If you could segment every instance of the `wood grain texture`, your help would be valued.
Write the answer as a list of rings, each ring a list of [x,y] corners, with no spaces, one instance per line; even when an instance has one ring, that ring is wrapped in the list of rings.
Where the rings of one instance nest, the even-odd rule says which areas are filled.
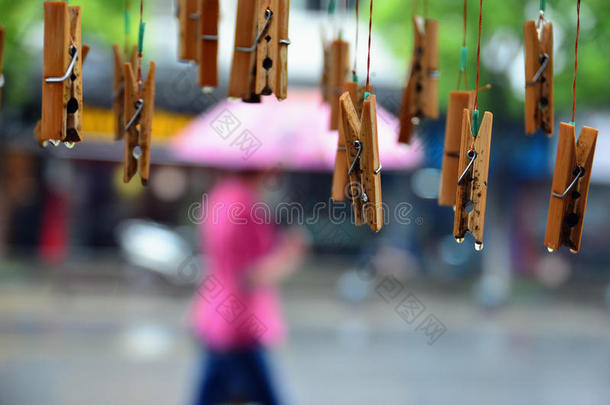
[[[554,125],[553,60],[553,28],[552,23],[546,22],[542,25],[539,37],[535,21],[529,21],[524,24],[525,79],[526,83],[525,116],[525,134],[534,134],[539,128],[549,136],[553,135]],[[536,83],[528,85],[532,81],[542,64],[541,56],[545,54],[549,55],[548,65]]]
[[[64,107],[67,111],[66,133],[64,138],[64,142],[70,142],[74,143],[82,141],[82,122],[83,100],[82,75],[82,66],[83,60],[86,55],[83,51],[81,40],[81,9],[79,5],[75,7],[69,7],[68,11],[70,22],[70,36],[72,43],[78,50],[78,56],[71,77],[66,81],[69,91],[64,93]]]
[[[69,52],[70,38],[69,40],[70,22],[67,3],[63,2],[44,2],[44,39],[43,62],[42,95],[42,117],[37,140],[41,143],[50,140],[64,140],[66,133],[67,110],[65,104],[69,88],[67,81],[60,83],[47,83],[44,78],[53,77],[60,77],[64,75],[71,59]]]
[[[485,112],[474,145],[474,149],[477,155],[471,170],[462,183],[457,186],[455,219],[454,224],[454,235],[456,239],[463,239],[468,230],[473,236],[476,244],[483,245],[484,226],[485,218],[489,164],[493,119],[493,115],[489,112]],[[463,112],[460,154],[458,176],[466,169],[470,160],[467,155],[472,143],[472,110],[466,108]]]
[[[150,160],[151,140],[153,128],[153,121],[155,105],[155,81],[156,65],[154,61],[151,61],[146,79],[143,86],[142,93],[142,98],[144,101],[144,107],[141,115],[139,132],[138,137],[138,143],[142,151],[142,155],[138,160],[138,168],[142,184],[147,186],[148,182],[150,169]]]
[[[245,99],[250,99],[254,90],[254,70],[256,56],[255,52],[248,52],[238,51],[236,47],[252,47],[256,36],[257,22],[257,17],[256,12],[259,7],[259,0],[239,0],[237,10],[235,38],[233,59],[228,90],[228,96]]]
[[[357,149],[355,146],[356,142],[360,142],[361,126],[360,119],[353,104],[349,93],[346,92],[341,95],[339,100],[341,112],[340,115],[342,119],[341,123],[343,127],[347,149],[346,157],[348,168],[354,165],[354,169],[349,176],[349,196],[352,201],[353,207],[355,225],[359,226],[365,224],[365,219],[363,209],[363,203],[362,199],[363,191],[362,178],[361,161],[355,163],[357,156]]]
[[[266,10],[271,10],[273,15],[258,44],[256,60],[256,77],[255,94],[270,95],[275,91],[278,67],[278,40],[279,27],[278,23],[280,19],[279,12],[279,0],[269,0],[259,3],[257,14],[259,31],[263,27],[266,20]]]
[[[439,60],[438,37],[439,24],[437,20],[426,19],[426,34],[424,40],[424,47],[425,51],[424,55],[426,64],[425,68],[424,89],[422,93],[423,103],[423,112],[424,116],[433,119],[438,119],[439,115],[438,96],[438,80]]]
[[[361,161],[362,177],[362,181],[367,197],[367,202],[364,203],[364,212],[366,220],[370,227],[375,232],[379,232],[383,225],[383,210],[381,190],[381,172],[376,174],[375,172],[380,166],[378,144],[377,121],[376,96],[371,94],[363,103],[360,138],[363,146]]]
[[[133,152],[137,145],[139,140],[137,126],[133,124],[130,129],[125,132],[124,147],[124,174],[123,179],[125,183],[129,182],[137,172],[137,159],[134,157]],[[138,97],[137,93],[138,91],[136,78],[131,63],[124,63],[125,96],[124,111],[125,122],[128,122],[134,115],[137,109],[136,104]]]
[[[442,164],[440,189],[438,203],[442,206],[456,206],[456,201],[457,181],[459,176],[458,169],[462,131],[462,122],[464,109],[472,109],[474,101],[474,92],[470,91],[451,91],[449,97],[449,101],[445,133],[444,148]]]
[[[598,130],[588,127],[583,127],[577,144],[575,134],[575,126],[561,122],[560,128],[556,162],[550,199],[545,238],[545,246],[555,252],[563,245],[567,246],[574,254],[580,251],[583,226],[593,161],[596,145]],[[574,189],[563,198],[555,197],[553,193],[562,194],[573,180],[579,166],[584,169],[584,174],[578,181]]]
[[[329,77],[327,90],[328,92],[327,97],[331,112],[329,126],[330,130],[337,130],[339,125],[338,116],[339,118],[339,99],[341,95],[341,89],[343,84],[346,80],[350,70],[349,49],[349,43],[340,39],[332,41],[329,47]]]
[[[178,15],[179,23],[179,58],[184,61],[198,61],[198,49],[197,45],[198,41],[199,19],[192,18],[199,12],[199,0],[179,0],[179,11]]]
[[[114,141],[123,139],[125,132],[124,108],[125,98],[124,67],[123,55],[118,45],[114,44],[113,47],[114,71],[113,88],[113,100],[114,122]],[[137,48],[134,44],[129,60],[134,67],[136,65]]]
[[[287,98],[288,78],[288,51],[289,45],[277,43],[279,49],[276,64],[277,62],[277,82],[275,86],[275,94],[278,99],[282,100]],[[289,40],[289,18],[290,0],[279,0],[278,19],[278,40]]]
[[[214,36],[218,37],[219,9],[219,0],[199,0],[199,10],[200,18],[198,42],[199,78],[199,85],[202,87],[218,87],[218,49],[219,39],[214,40],[204,38],[204,36]]]

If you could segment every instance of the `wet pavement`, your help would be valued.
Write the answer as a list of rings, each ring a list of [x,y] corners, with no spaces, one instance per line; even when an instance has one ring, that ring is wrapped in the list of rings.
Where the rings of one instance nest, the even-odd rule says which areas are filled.
[[[284,293],[291,334],[289,341],[273,353],[273,363],[285,397],[292,404],[400,405],[405,404],[446,405],[450,404],[539,405],[610,405],[610,316],[602,307],[572,299],[519,300],[498,311],[489,312],[479,309],[467,293],[449,293],[401,282],[372,279],[360,284],[365,300],[348,301],[340,298],[336,288],[339,272],[320,269],[301,274],[287,285]],[[0,405],[77,405],[188,404],[201,355],[187,328],[188,294],[156,288],[131,290],[123,280],[101,284],[90,279],[67,288],[61,280],[0,282]]]

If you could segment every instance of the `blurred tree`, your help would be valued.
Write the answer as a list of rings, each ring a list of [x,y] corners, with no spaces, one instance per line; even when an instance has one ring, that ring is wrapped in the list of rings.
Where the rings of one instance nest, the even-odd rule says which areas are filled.
[[[483,1],[483,18],[481,68],[481,84],[492,83],[493,89],[481,95],[481,107],[494,111],[505,111],[513,118],[522,116],[524,87],[523,80],[523,22],[538,18],[539,0],[501,1],[488,1]],[[597,109],[606,107],[610,99],[610,82],[606,79],[610,66],[609,54],[610,46],[610,25],[606,23],[610,17],[610,0],[583,0],[581,6],[581,32],[579,48],[577,111],[584,108]],[[555,31],[555,104],[559,119],[566,120],[572,105],[572,85],[574,66],[574,45],[576,29],[576,0],[547,0],[546,18],[553,22]],[[449,91],[455,89],[460,61],[463,0],[429,0],[429,18],[440,20],[440,37],[439,42],[441,63],[440,96],[442,105],[447,105]],[[387,0],[375,3],[374,23],[398,57],[410,58],[412,42],[412,29],[411,18],[415,1],[421,4],[420,0]],[[479,9],[479,0],[468,0],[468,80],[470,87],[474,88]],[[363,12],[364,18],[369,15]]]

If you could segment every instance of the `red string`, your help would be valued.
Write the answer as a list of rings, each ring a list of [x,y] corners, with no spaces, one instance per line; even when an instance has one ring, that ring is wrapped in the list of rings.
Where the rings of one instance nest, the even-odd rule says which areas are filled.
[[[480,0],[479,28],[478,33],[477,59],[476,76],[475,100],[474,107],[475,110],[478,110],[478,96],[479,90],[480,68],[480,58],[481,42],[482,20],[482,10],[483,0]]]
[[[576,100],[576,85],[577,81],[578,59],[578,45],[579,41],[580,21],[580,5],[581,1],[579,0],[577,2],[577,25],[575,45],[575,66],[574,70],[573,91],[573,95],[572,118],[572,122],[575,122]]]
[[[372,28],[373,8],[373,0],[370,0],[370,8],[369,29],[368,49],[367,64],[367,74],[366,87],[368,88],[370,80],[370,71],[371,49]]]

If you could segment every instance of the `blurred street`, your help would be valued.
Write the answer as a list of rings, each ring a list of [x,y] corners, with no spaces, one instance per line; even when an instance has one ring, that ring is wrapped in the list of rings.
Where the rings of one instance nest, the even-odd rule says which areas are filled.
[[[284,383],[284,396],[294,404],[427,404],[432,405],[465,404],[523,405],[532,404],[568,404],[607,405],[610,401],[610,319],[595,287],[581,288],[582,298],[567,291],[549,293],[526,286],[518,287],[519,301],[489,313],[480,309],[473,300],[468,283],[434,287],[404,280],[397,282],[426,305],[422,317],[409,324],[393,310],[400,300],[388,302],[387,285],[377,277],[352,277],[343,263],[327,260],[325,265],[312,263],[286,286],[284,294],[291,336],[289,344],[277,350],[273,358],[275,372]],[[94,404],[186,404],[197,372],[200,354],[189,334],[186,320],[191,290],[170,287],[140,271],[109,271],[104,275],[82,277],[77,274],[53,273],[42,279],[23,276],[24,270],[17,265],[0,280],[0,404]],[[447,329],[432,346],[419,324],[427,314],[433,314]],[[361,297],[341,298],[342,285],[347,284],[352,295],[360,290]]]

